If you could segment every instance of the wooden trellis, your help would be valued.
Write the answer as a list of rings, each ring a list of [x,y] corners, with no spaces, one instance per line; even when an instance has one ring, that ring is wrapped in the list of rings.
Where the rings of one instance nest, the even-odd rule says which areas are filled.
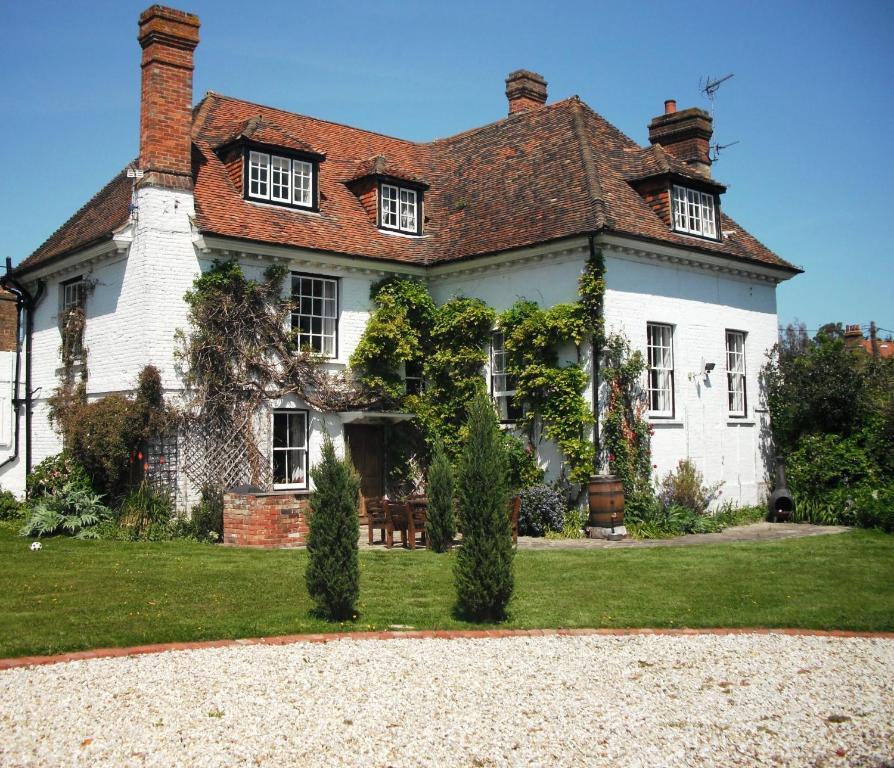
[[[200,419],[184,419],[181,428],[182,469],[192,484],[200,487],[209,486],[226,488],[242,485],[253,485],[267,490],[273,485],[269,458],[258,447],[259,442],[254,433],[250,418],[244,418],[241,424],[217,420],[210,422]]]

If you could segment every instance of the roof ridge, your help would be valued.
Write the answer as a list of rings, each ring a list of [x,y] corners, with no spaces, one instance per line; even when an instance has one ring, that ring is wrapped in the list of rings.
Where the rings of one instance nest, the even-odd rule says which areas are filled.
[[[467,137],[480,131],[490,129],[499,124],[513,120],[518,120],[530,116],[542,113],[544,111],[566,106],[566,105],[579,97],[571,96],[556,102],[544,105],[535,109],[512,113],[489,123],[479,126],[471,128],[449,136],[436,138],[429,142],[422,144],[422,146],[429,146],[444,143],[458,139]]]
[[[292,116],[349,129],[370,135],[401,142],[413,146],[425,146],[433,142],[418,142],[371,130],[339,122],[313,116],[298,112],[293,112],[283,108],[258,103],[253,101],[225,95],[209,91],[206,96],[212,96],[217,99],[236,102],[264,109],[271,110]]]
[[[596,168],[596,164],[591,147],[587,138],[581,107],[582,102],[575,96],[572,103],[572,127],[579,146],[586,180],[590,196],[590,201],[594,222],[594,229],[599,229],[604,225],[605,221],[604,201],[602,197],[602,190]]]

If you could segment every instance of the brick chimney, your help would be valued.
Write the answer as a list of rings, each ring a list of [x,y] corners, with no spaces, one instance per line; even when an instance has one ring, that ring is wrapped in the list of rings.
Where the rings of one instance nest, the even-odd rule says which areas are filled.
[[[506,77],[506,94],[509,104],[509,114],[535,109],[543,105],[547,99],[547,82],[540,74],[525,70],[516,70]]]
[[[864,337],[860,324],[850,324],[846,326],[843,337],[845,345],[848,349],[860,348],[864,348]]]
[[[676,100],[666,100],[665,105],[665,113],[652,119],[649,125],[649,138],[652,145],[660,144],[671,154],[690,165],[695,170],[707,176],[711,174],[710,143],[713,131],[713,121],[711,116],[703,110],[694,107],[677,112]]]
[[[199,41],[199,18],[192,14],[154,4],[140,15],[138,40],[142,48],[142,75],[140,121],[140,166],[154,181],[179,186],[191,186],[191,148],[193,52]]]

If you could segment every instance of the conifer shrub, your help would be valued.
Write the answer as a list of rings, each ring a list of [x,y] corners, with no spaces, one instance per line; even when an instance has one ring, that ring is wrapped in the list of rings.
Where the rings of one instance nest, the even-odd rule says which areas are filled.
[[[359,523],[358,511],[360,487],[359,477],[347,457],[343,460],[337,457],[331,440],[327,437],[323,446],[321,461],[310,471],[316,488],[310,498],[310,515],[307,545],[308,563],[305,576],[308,592],[315,603],[319,614],[331,620],[352,619],[359,592],[359,570],[358,547]]]
[[[459,509],[463,525],[463,542],[457,557],[454,574],[457,596],[457,613],[476,620],[500,620],[505,618],[507,606],[514,589],[513,561],[514,555],[508,511],[509,496],[507,460],[503,449],[494,409],[486,396],[482,395],[471,401],[467,425],[468,437],[461,453],[457,482]]]
[[[451,547],[456,531],[456,523],[454,511],[454,480],[452,467],[440,440],[436,440],[434,445],[431,464],[428,476],[428,514],[426,524],[426,538],[430,549],[439,553],[447,551]]]

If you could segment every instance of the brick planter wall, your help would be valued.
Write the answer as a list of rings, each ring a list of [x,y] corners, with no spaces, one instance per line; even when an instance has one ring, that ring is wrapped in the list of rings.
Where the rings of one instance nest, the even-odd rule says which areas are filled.
[[[306,542],[309,509],[308,496],[304,494],[263,493],[251,494],[229,493],[224,493],[223,532],[223,543],[229,545],[275,548],[280,547],[303,546]]]

